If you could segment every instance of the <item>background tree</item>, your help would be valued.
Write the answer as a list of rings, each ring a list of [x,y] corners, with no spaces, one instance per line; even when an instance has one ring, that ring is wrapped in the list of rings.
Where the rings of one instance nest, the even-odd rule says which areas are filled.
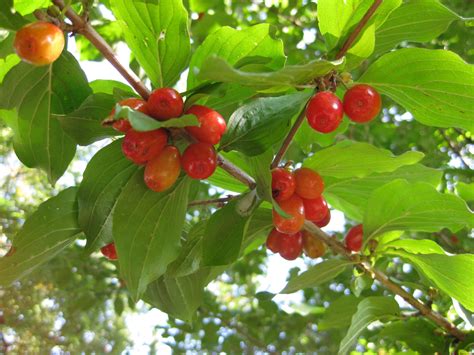
[[[410,350],[422,353],[445,352],[472,347],[470,295],[472,291],[472,217],[456,194],[472,207],[472,119],[472,67],[439,51],[421,67],[414,63],[428,52],[406,52],[402,48],[448,49],[472,63],[472,30],[468,19],[474,10],[468,1],[450,1],[446,7],[435,0],[384,1],[348,48],[344,66],[337,62],[325,72],[315,64],[316,78],[306,76],[302,82],[265,84],[265,75],[285,67],[295,77],[292,66],[319,59],[334,60],[373,2],[357,0],[354,9],[334,1],[215,1],[190,0],[181,7],[181,1],[150,2],[147,7],[138,1],[73,1],[68,13],[63,1],[55,1],[53,7],[49,1],[5,2],[1,5],[0,79],[0,116],[3,120],[1,155],[6,174],[2,175],[1,220],[5,255],[16,233],[28,240],[29,235],[19,229],[40,203],[64,188],[82,183],[79,189],[79,233],[85,233],[89,253],[113,239],[93,222],[100,214],[85,218],[92,203],[106,208],[119,196],[107,183],[117,172],[107,168],[110,161],[124,161],[116,143],[96,154],[84,176],[70,165],[68,182],[52,189],[44,174],[17,165],[12,149],[25,165],[43,168],[52,182],[61,176],[73,157],[75,144],[85,145],[118,134],[99,125],[119,100],[135,95],[130,87],[111,81],[85,82],[81,68],[67,53],[52,65],[53,88],[38,81],[37,69],[21,63],[11,47],[16,30],[36,18],[46,19],[73,33],[82,60],[111,60],[111,51],[97,40],[101,36],[116,49],[125,42],[131,49],[130,67],[147,86],[172,86],[188,66],[186,103],[201,102],[219,111],[229,123],[229,117],[266,122],[268,133],[271,120],[288,123],[273,127],[271,138],[259,142],[259,130],[244,132],[253,144],[239,143],[237,131],[229,130],[223,141],[221,153],[239,169],[224,163],[208,181],[193,185],[183,228],[181,253],[166,267],[166,273],[149,285],[144,300],[170,314],[168,325],[158,328],[173,350],[303,352],[337,353],[351,350],[396,352]],[[346,230],[361,220],[380,228],[385,216],[376,214],[385,205],[397,204],[395,197],[406,193],[405,201],[418,198],[429,227],[420,218],[402,223],[391,232],[374,236],[361,257],[348,254],[337,241],[346,233],[337,233],[333,240],[318,229],[313,230],[333,250],[320,260],[303,259],[312,274],[298,285],[298,268],[290,270],[288,292],[302,288],[300,301],[288,303],[272,300],[272,294],[258,292],[262,276],[272,272],[262,243],[271,227],[268,205],[255,209],[242,242],[222,234],[229,222],[223,214],[218,221],[218,237],[243,255],[211,261],[221,252],[213,249],[206,222],[226,203],[200,203],[247,189],[223,170],[231,170],[254,188],[252,180],[242,178],[241,169],[257,180],[259,196],[266,200],[271,159],[288,143],[285,161],[303,162],[321,172],[326,184],[325,196],[332,208],[345,214]],[[86,255],[82,237],[58,254],[50,253],[40,269],[11,284],[14,279],[38,266],[34,262],[24,271],[8,256],[0,261],[2,335],[15,335],[13,344],[4,343],[4,350],[41,352],[57,346],[64,351],[120,351],[128,344],[121,312],[133,312],[133,300],[140,293],[132,282],[127,291],[117,266],[96,254]],[[384,99],[384,112],[370,125],[354,125],[346,119],[335,133],[325,135],[313,132],[305,121],[298,130],[290,131],[305,100],[304,96],[334,68],[340,73],[339,80],[349,82],[347,71],[357,80],[378,83]],[[60,111],[49,117],[35,96],[26,91],[26,101],[14,100],[24,87],[72,98]],[[407,87],[407,97],[390,90],[401,82],[413,80],[418,88],[440,90],[441,95],[428,99]],[[43,142],[45,116],[62,123],[44,132],[65,135],[61,146]],[[257,98],[278,98],[264,103],[259,115],[245,116]],[[98,147],[94,144],[90,150],[81,148],[73,160],[88,162]],[[414,69],[399,79],[391,66],[399,61]],[[123,66],[115,65],[129,76],[131,86],[140,94],[148,92]],[[400,284],[417,307],[393,300],[393,292],[401,296]],[[45,167],[40,155],[47,151],[65,153]],[[25,114],[38,129],[25,132],[20,123]],[[119,250],[123,226],[114,223],[114,238]],[[165,38],[166,57],[157,48],[153,38]],[[465,102],[444,100],[443,94],[465,95]],[[92,185],[107,192],[102,196],[86,195]],[[341,141],[368,142],[371,146],[352,144],[346,151]],[[179,25],[189,23],[192,43]],[[230,52],[215,50],[226,43],[235,45]],[[51,245],[37,243],[37,252],[47,252]],[[330,28],[335,15],[342,25],[339,29]],[[451,60],[456,64],[448,69],[437,63]],[[168,24],[160,23],[160,14],[174,19]],[[297,132],[293,140],[285,140],[287,132]],[[342,173],[333,172],[340,157]],[[59,84],[66,76],[74,87]],[[428,110],[442,103],[439,114]],[[133,205],[132,195],[120,197]],[[385,60],[382,70],[372,63]],[[337,93],[343,95],[345,85],[339,84]],[[250,47],[240,59],[239,49]],[[158,72],[156,62],[169,71]],[[98,34],[84,26],[87,20]],[[372,279],[374,269],[384,273]],[[125,113],[133,123],[134,111]],[[263,41],[252,50],[256,38]],[[19,255],[28,260],[34,253]],[[346,258],[358,266],[345,265]],[[458,257],[447,257],[441,249]],[[112,21],[108,9],[119,21]],[[139,229],[140,220],[130,228]],[[393,152],[386,157],[381,149]],[[327,269],[330,277],[321,279]],[[211,288],[203,289],[214,278]],[[170,41],[166,35],[178,34]],[[21,76],[31,69],[26,80]],[[425,69],[431,73],[426,82]],[[364,331],[370,323],[381,320]]]

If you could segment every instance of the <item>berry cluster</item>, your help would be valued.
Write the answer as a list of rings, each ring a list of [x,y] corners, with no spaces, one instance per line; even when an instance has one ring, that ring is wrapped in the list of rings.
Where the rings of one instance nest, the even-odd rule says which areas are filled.
[[[301,231],[305,219],[314,223],[320,228],[325,226],[329,223],[331,216],[329,208],[322,194],[324,187],[324,183],[319,173],[307,168],[300,168],[293,173],[284,168],[277,168],[272,171],[272,189],[273,197],[289,218],[285,218],[273,209],[273,220],[274,228],[267,237],[266,245],[273,253],[278,253],[287,260],[293,260],[300,256],[303,251],[310,257],[314,258],[322,256],[325,251],[325,247],[321,240],[306,231]],[[381,97],[375,89],[367,85],[358,84],[346,91],[343,102],[333,93],[329,91],[318,92],[310,99],[306,111],[306,117],[311,127],[320,133],[329,133],[337,129],[345,114],[353,121],[359,123],[365,123],[374,119],[379,113],[381,109]],[[345,239],[346,248],[350,251],[357,252],[361,250],[363,242],[363,232],[362,225],[357,225],[350,230]]]
[[[312,97],[309,103],[306,111],[306,115],[309,125],[315,130],[322,133],[329,133],[337,129],[343,119],[344,113],[353,121],[359,123],[365,123],[374,119],[379,113],[381,109],[381,99],[380,95],[375,89],[368,85],[358,84],[347,90],[344,96],[343,102],[333,93],[329,91],[319,92]]]
[[[288,260],[293,260],[300,256],[303,250],[309,257],[319,257],[321,252],[324,254],[325,249],[318,245],[314,245],[320,241],[310,235],[305,231],[301,232],[305,219],[313,222],[322,228],[330,222],[330,211],[322,193],[324,189],[324,183],[320,175],[316,172],[308,168],[302,168],[298,169],[293,173],[287,169],[283,168],[277,168],[272,171],[272,194],[282,211],[287,214],[289,218],[280,215],[277,210],[273,209],[273,223],[275,228],[272,230],[267,239],[267,247],[274,252],[278,252],[284,258]],[[315,250],[319,250],[316,254]]]
[[[219,142],[226,128],[226,122],[219,113],[205,106],[195,105],[188,109],[185,113],[195,115],[199,121],[199,126],[191,126],[184,129],[197,141],[188,146],[181,155],[178,149],[174,145],[168,144],[169,138],[168,131],[162,128],[145,132],[139,132],[134,130],[127,119],[119,119],[112,124],[115,129],[126,134],[122,144],[122,151],[126,157],[138,165],[145,165],[144,180],[147,186],[152,190],[158,192],[164,191],[172,186],[179,176],[182,168],[189,177],[196,179],[205,179],[212,175],[217,165],[217,155],[214,145]],[[161,88],[154,91],[150,96],[147,102],[143,100],[134,98],[124,100],[118,103],[122,106],[127,106],[161,121],[182,116],[184,107],[183,100],[179,93],[170,88]],[[111,115],[115,114],[113,109]]]

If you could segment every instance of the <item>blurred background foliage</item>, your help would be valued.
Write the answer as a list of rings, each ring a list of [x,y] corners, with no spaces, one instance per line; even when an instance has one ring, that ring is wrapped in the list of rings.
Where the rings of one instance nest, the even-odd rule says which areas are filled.
[[[274,272],[267,262],[267,252],[264,247],[243,257],[207,288],[205,305],[199,309],[194,324],[189,324],[170,318],[168,322],[157,326],[155,331],[170,348],[180,353],[188,350],[195,351],[240,353],[267,352],[317,352],[321,354],[334,354],[345,332],[344,328],[320,327],[326,309],[337,302],[340,297],[348,297],[352,294],[385,295],[386,291],[366,277],[349,272],[341,274],[329,284],[299,293],[299,301],[271,301],[262,293],[255,295],[263,279]],[[79,243],[30,276],[8,288],[0,288],[0,353],[46,353],[50,352],[119,353],[134,346],[125,322],[127,315],[148,310],[147,306],[134,307],[117,275],[116,266],[99,255],[85,256]],[[184,0],[192,15],[191,32],[195,49],[208,35],[223,26],[242,28],[266,21],[275,26],[274,36],[283,40],[289,64],[300,63],[320,56],[325,50],[325,43],[316,28],[317,3],[304,0]],[[419,150],[425,154],[424,165],[444,170],[444,189],[454,192],[460,182],[469,183],[473,181],[472,158],[474,148],[472,135],[455,129],[440,129],[422,125],[413,120],[403,109],[387,99],[384,103],[385,109],[378,122],[370,125],[352,125],[329,142],[317,136],[313,137],[314,144],[307,148],[313,152],[337,140],[349,138],[359,141],[366,141],[399,154],[408,150]],[[13,152],[11,131],[0,125],[0,255],[7,254],[9,241],[36,206],[63,187],[78,182],[86,162],[97,147],[80,150],[68,173],[54,189],[48,185],[42,175],[19,164]],[[381,333],[377,327],[366,331],[357,348],[360,352],[381,354],[412,350],[422,353],[448,353],[446,339],[433,335],[431,323],[413,316],[410,320],[395,322]],[[474,29],[456,20],[445,33],[430,43],[401,45],[451,49],[470,63],[474,57]],[[95,2],[89,10],[91,22],[102,36],[116,48],[120,46],[121,31],[107,9],[108,1]],[[473,252],[473,239],[464,231],[455,236],[444,230],[437,234],[412,234],[413,238],[431,238],[441,244],[445,250],[455,252]],[[431,304],[456,324],[464,321],[451,305],[451,299],[430,289],[421,289],[423,301]],[[408,265],[397,259],[383,260],[389,276],[410,286],[418,283],[419,275]],[[76,42],[81,60],[102,61],[102,56],[86,40],[78,35]],[[444,4],[465,18],[474,16],[474,0],[449,0]],[[397,335],[400,326],[428,334],[422,341]],[[207,207],[199,207],[199,213],[190,213],[190,226],[209,216],[212,211]],[[289,160],[299,161],[309,152],[294,144],[290,150]],[[198,198],[214,197],[220,193],[203,185]],[[157,352],[160,345],[158,340],[148,345],[151,353]],[[138,65],[132,56],[129,61],[139,75]],[[289,276],[298,272],[296,268],[291,270]],[[346,221],[348,230],[352,221]],[[315,262],[304,259],[309,265]]]

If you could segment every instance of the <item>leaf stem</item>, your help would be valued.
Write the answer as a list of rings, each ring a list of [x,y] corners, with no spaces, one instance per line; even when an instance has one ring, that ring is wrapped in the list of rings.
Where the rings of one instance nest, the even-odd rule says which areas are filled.
[[[370,19],[374,14],[380,5],[382,4],[383,0],[375,0],[373,4],[367,11],[354,30],[347,39],[337,54],[335,58],[338,59],[342,58],[352,46],[363,29]]]
[[[86,37],[118,71],[143,99],[147,100],[150,94],[150,90],[145,85],[132,71],[121,63],[111,47],[108,44],[94,28],[85,20],[69,7],[65,5],[64,0],[52,0],[54,4],[62,10],[65,10],[65,15],[72,22],[75,32],[79,33]],[[252,189],[256,187],[256,184],[254,179],[246,173],[220,155],[218,157],[218,165],[234,177]]]
[[[420,314],[430,319],[439,326],[444,329],[453,336],[461,341],[465,338],[465,334],[449,321],[413,296],[398,285],[394,283],[382,272],[372,267],[368,262],[360,260],[360,256],[349,252],[342,243],[327,234],[311,222],[307,221],[305,223],[305,229],[320,239],[331,248],[333,252],[342,256],[352,261],[371,275],[373,279],[377,280],[379,282],[386,288],[393,293],[400,296],[408,303],[418,310]]]
[[[188,203],[188,207],[204,205],[218,204],[219,205],[230,201],[235,198],[239,197],[241,195],[229,195],[229,196],[221,198],[202,200],[198,200],[192,201]]]

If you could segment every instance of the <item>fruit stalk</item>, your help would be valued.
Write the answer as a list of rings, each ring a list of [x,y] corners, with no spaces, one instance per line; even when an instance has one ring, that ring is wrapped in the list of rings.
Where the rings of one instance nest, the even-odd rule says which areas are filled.
[[[388,290],[401,297],[408,303],[418,310],[422,315],[430,319],[439,326],[445,329],[450,334],[461,341],[465,338],[465,334],[457,328],[450,322],[435,311],[417,299],[398,285],[394,283],[382,272],[372,267],[368,262],[360,260],[359,256],[355,254],[351,254],[344,246],[344,245],[334,238],[331,237],[311,222],[307,221],[305,223],[305,229],[319,238],[328,245],[334,253],[338,254],[352,261],[363,269]]]

